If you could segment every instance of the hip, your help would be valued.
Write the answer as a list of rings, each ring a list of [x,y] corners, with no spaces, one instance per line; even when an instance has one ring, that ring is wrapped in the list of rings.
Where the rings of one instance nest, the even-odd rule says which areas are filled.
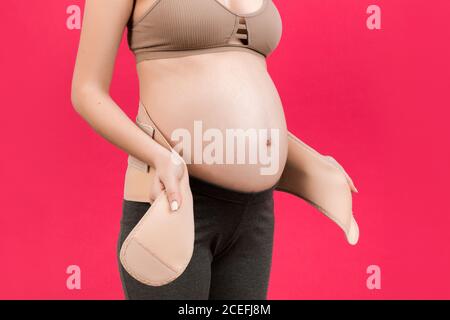
[[[219,235],[225,238],[230,238],[239,230],[245,233],[254,231],[260,229],[264,229],[272,233],[274,225],[274,201],[273,196],[275,185],[257,192],[244,192],[228,189],[191,176],[189,182],[193,197],[195,226],[196,230],[196,241],[201,241],[203,237],[209,237],[214,234]],[[123,199],[122,209],[121,226],[123,232],[128,233],[142,218],[151,206],[151,203],[138,201]]]
[[[196,179],[201,180],[210,185],[213,185],[232,192],[236,192],[236,194],[249,194],[263,192],[275,186],[279,180],[283,171],[286,160],[282,158],[281,163],[276,164],[276,169],[265,166],[257,165],[240,165],[236,164],[232,165],[188,165],[188,171],[191,180]],[[153,170],[146,171],[141,167],[146,165],[129,155],[128,164],[125,173],[123,199],[129,201],[146,202],[150,202],[150,194],[154,179]],[[267,175],[260,173],[265,170],[269,171]],[[270,173],[274,169],[274,174]]]

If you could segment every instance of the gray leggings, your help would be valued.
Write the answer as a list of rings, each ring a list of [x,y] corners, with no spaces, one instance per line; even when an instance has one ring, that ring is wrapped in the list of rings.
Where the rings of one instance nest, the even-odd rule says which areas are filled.
[[[182,275],[171,283],[158,287],[148,286],[137,281],[128,274],[119,262],[119,270],[126,299],[184,300],[207,299],[215,300],[236,299],[266,299],[271,266],[272,255],[274,226],[273,193],[274,187],[264,191],[253,193],[238,192],[221,187],[190,176],[190,184],[194,201],[195,240],[193,256],[188,266]],[[118,246],[118,251],[126,237],[150,207],[148,203],[123,200],[123,211]]]

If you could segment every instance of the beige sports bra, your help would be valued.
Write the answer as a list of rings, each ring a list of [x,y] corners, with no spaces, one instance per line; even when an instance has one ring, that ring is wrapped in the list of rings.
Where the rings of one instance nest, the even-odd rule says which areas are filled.
[[[277,9],[272,0],[263,0],[262,6],[253,13],[245,14],[236,14],[216,0],[157,0],[143,16],[135,21],[132,15],[128,24],[128,45],[135,55],[137,64],[144,60],[177,57],[213,52],[218,52],[236,50],[243,50],[267,57],[277,46],[281,38],[282,30],[281,18]]]

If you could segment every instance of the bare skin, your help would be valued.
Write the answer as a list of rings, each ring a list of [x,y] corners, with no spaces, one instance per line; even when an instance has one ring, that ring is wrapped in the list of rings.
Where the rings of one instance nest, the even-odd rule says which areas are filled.
[[[274,185],[281,175],[287,156],[287,132],[282,105],[276,89],[267,71],[264,58],[250,53],[239,51],[228,51],[177,58],[143,61],[137,65],[141,100],[147,107],[152,118],[166,137],[171,137],[171,133],[178,128],[185,128],[193,134],[194,121],[201,119],[204,129],[215,128],[224,133],[225,129],[278,129],[280,133],[278,171],[271,175],[260,175],[261,164],[188,164],[189,174],[230,189],[248,192],[263,190]],[[119,148],[154,167],[160,183],[152,188],[149,198],[153,200],[162,188],[166,188],[170,204],[174,199],[180,204],[179,181],[184,169],[170,161],[170,153],[151,139],[130,120],[109,95],[109,88],[118,47],[122,39],[123,32],[130,15],[137,21],[156,0],[138,0],[132,14],[132,0],[86,0],[85,14],[73,81],[72,102],[78,113],[101,135]],[[262,5],[264,0],[210,0],[219,2],[231,11],[242,14],[255,13]],[[266,148],[273,148],[269,139]],[[132,180],[125,185],[133,185]],[[171,140],[172,146],[177,143]]]

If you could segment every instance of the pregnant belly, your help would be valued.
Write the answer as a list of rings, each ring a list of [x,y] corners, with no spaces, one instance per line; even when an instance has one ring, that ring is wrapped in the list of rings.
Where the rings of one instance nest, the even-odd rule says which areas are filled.
[[[212,183],[231,189],[247,192],[261,191],[274,185],[280,177],[284,167],[287,155],[287,132],[283,109],[276,89],[267,71],[264,59],[246,52],[226,52],[167,60],[147,61],[138,65],[140,84],[140,98],[152,119],[175,149],[181,153],[188,166],[189,174]],[[142,116],[141,109],[138,117]]]

